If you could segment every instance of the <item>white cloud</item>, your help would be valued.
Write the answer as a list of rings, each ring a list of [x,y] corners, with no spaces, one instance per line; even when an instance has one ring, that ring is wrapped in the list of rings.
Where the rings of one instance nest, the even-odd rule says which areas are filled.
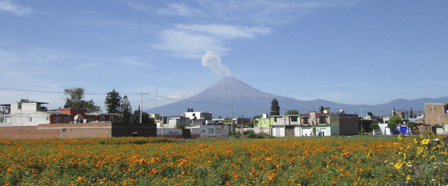
[[[27,7],[23,7],[19,5],[13,3],[9,0],[4,0],[6,1],[0,1],[0,10],[7,11],[19,16],[32,13],[34,11],[31,8]]]
[[[132,8],[140,11],[148,11],[149,9],[149,8],[141,4],[140,4],[133,2],[128,2],[127,5]]]
[[[160,14],[170,15],[179,16],[189,16],[200,15],[201,13],[202,12],[189,6],[184,4],[176,3],[169,3],[166,8],[161,8],[157,10],[157,13]]]
[[[92,67],[96,67],[104,65],[101,63],[95,62],[93,63],[83,63],[73,68],[73,70],[78,70]]]
[[[147,60],[142,59],[141,57],[135,56],[128,56],[130,57],[126,57],[120,61],[130,65],[141,67],[152,69],[154,68],[154,66],[150,64]]]
[[[256,36],[268,34],[272,31],[268,28],[260,27],[241,27],[229,25],[220,25],[214,24],[212,25],[179,25],[177,28],[196,32],[214,36],[224,39],[247,38],[254,39]]]
[[[200,58],[205,52],[210,50],[218,53],[223,54],[230,49],[225,45],[227,41],[239,38],[253,39],[258,36],[270,33],[270,29],[262,27],[242,27],[227,25],[218,25],[215,24],[211,25],[180,25],[172,29],[164,30],[161,35],[161,42],[152,46],[157,49],[173,51],[177,57],[194,58]]]
[[[218,51],[216,52],[223,53],[228,50],[224,45],[223,41],[218,38],[209,35],[193,33],[179,30],[173,30],[169,29],[162,32],[161,37],[161,42],[152,46],[156,49],[166,50],[174,52],[175,56],[186,58],[200,58],[202,54],[209,50]]]
[[[202,58],[202,66],[207,67],[213,70],[213,72],[219,76],[220,77],[230,76],[230,72],[229,71],[226,67],[222,65],[221,60],[221,58],[216,54],[212,52],[214,51],[207,51],[207,52]]]

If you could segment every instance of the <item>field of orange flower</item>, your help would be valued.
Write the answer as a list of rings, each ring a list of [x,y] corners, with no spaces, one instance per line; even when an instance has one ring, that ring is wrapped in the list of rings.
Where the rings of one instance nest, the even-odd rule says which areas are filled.
[[[226,140],[211,142],[177,143],[175,139],[159,138],[141,138],[77,139],[64,140],[60,139],[24,140],[0,140],[0,183],[7,185],[199,185],[366,185],[404,185],[447,184],[448,156],[445,141],[432,142],[430,136],[417,136],[415,137],[399,137],[392,140],[366,140],[360,137],[355,139],[339,137],[321,138],[316,137],[280,139],[264,139],[249,141],[230,141]]]

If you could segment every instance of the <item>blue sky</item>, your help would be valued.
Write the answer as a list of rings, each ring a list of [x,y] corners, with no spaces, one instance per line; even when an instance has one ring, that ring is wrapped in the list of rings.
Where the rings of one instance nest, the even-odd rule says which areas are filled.
[[[224,1],[202,0],[180,1],[44,1],[0,0],[0,76],[1,80],[0,103],[10,103],[24,98],[48,102],[51,109],[64,105],[62,91],[67,88],[82,87],[88,93],[85,98],[94,100],[104,110],[104,95],[113,89],[130,98],[133,108],[137,108],[140,101],[140,93],[152,94],[144,97],[143,106],[146,109],[191,96],[210,86],[226,75],[231,75],[262,91],[303,100],[323,99],[335,102],[351,104],[381,104],[398,98],[413,99],[426,97],[433,98],[447,96],[448,38],[448,1],[440,0],[430,1],[398,0],[394,1],[376,0],[305,0],[301,1],[275,0],[234,0]],[[54,93],[15,91],[7,89],[35,90]],[[154,98],[156,88],[158,95],[174,99]]]

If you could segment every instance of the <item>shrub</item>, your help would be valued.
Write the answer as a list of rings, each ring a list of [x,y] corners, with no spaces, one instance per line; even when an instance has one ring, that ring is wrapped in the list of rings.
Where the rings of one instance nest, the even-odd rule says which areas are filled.
[[[372,123],[370,126],[371,129],[379,129],[380,128],[378,124],[379,123]]]

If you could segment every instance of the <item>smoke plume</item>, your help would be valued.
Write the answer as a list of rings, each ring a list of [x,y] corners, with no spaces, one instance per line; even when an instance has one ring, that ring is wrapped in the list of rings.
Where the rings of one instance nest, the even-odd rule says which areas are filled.
[[[202,65],[205,67],[207,67],[213,70],[214,73],[221,77],[230,76],[230,72],[229,71],[226,67],[222,65],[220,57],[212,51],[207,51],[205,55],[202,58]]]

